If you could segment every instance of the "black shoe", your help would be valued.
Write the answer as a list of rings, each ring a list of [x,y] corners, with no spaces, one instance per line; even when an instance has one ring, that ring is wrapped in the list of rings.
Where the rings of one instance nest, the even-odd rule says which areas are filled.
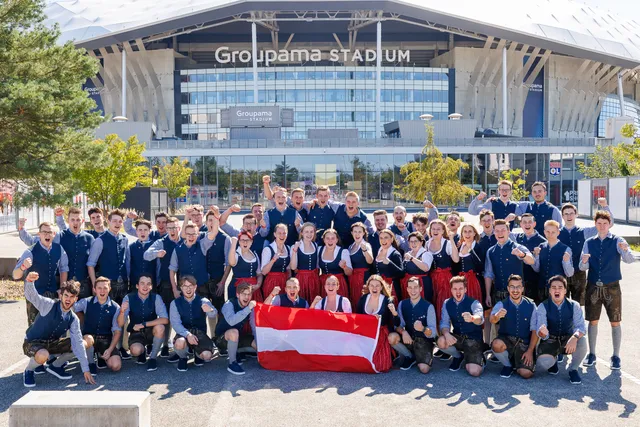
[[[502,371],[501,369],[500,376],[503,378],[510,378],[512,374],[513,370],[514,369],[510,366],[503,366]]]
[[[406,371],[416,364],[416,359],[413,357],[405,357],[405,359],[401,367],[400,368],[401,370]]]
[[[157,370],[157,360],[154,358],[149,358],[147,364],[147,371],[149,372]]]
[[[552,375],[557,375],[559,371],[558,363],[556,362],[553,366],[548,369],[548,373]]]
[[[64,380],[71,379],[72,375],[67,373],[63,367],[56,367],[52,365],[48,365],[47,368],[47,372],[55,376],[60,379]]]
[[[204,360],[198,357],[199,356],[194,356],[194,365],[200,367],[200,366],[204,366]]]
[[[558,363],[562,363],[564,359],[564,355],[563,354],[559,354],[557,357],[557,361]]]
[[[228,355],[228,350],[226,348],[224,349],[218,347],[218,353],[220,357],[227,357]]]
[[[181,360],[178,354],[177,353],[173,353],[168,359],[167,361],[170,363],[175,363],[180,361]]]
[[[441,357],[440,356],[440,360],[445,361],[451,360],[452,356],[446,353],[443,353]]]
[[[581,378],[577,370],[571,370],[570,372],[569,370],[569,375],[571,384],[578,385],[582,383],[581,380]]]
[[[89,372],[90,372],[92,376],[96,377],[97,375],[97,365],[94,363],[90,363],[89,366]]]
[[[130,360],[132,357],[130,353],[125,349],[124,348],[120,348],[119,350],[120,354],[122,360]]]
[[[186,358],[178,358],[178,363],[177,370],[180,372],[186,372],[188,368],[188,359]]]
[[[453,372],[454,372],[459,370],[462,364],[464,359],[463,357],[458,357],[460,358],[453,358],[453,360],[449,367],[449,370]]]
[[[246,358],[245,353],[239,352],[237,354],[236,361],[238,365],[242,366],[244,361],[246,361]]]
[[[25,370],[23,374],[23,385],[26,387],[30,388],[35,387],[36,383],[35,382],[35,376],[34,372],[35,371]]]
[[[98,356],[96,360],[97,362],[97,368],[100,369],[105,369],[108,367],[106,362],[102,357]]]
[[[194,352],[192,348],[190,347],[192,346],[189,346],[187,352],[189,356],[194,356]]]
[[[437,349],[433,355],[433,357],[437,358],[441,358],[445,353],[443,352],[439,349]]]
[[[147,358],[145,353],[141,353],[137,358],[136,364],[141,364],[141,365],[146,363],[147,362]]]
[[[146,348],[146,354],[148,358],[151,354],[153,346],[151,345],[147,345]]]
[[[41,365],[34,369],[34,371],[30,371],[28,372],[33,372],[34,375],[38,375],[46,373],[46,365]]]
[[[163,346],[161,350],[160,357],[164,358],[168,358],[169,356],[169,347],[167,346]]]

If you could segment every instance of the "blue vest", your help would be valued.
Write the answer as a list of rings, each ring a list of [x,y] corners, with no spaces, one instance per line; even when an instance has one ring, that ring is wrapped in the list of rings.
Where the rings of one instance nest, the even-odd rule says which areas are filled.
[[[283,258],[279,257],[274,263],[270,271],[273,272],[282,272],[282,273],[286,272],[289,266],[290,262],[290,251],[289,247],[285,244],[285,247],[287,252],[287,256]],[[275,257],[276,252],[270,244],[267,248],[269,249],[271,258]],[[264,261],[269,262],[269,259]]]
[[[178,267],[180,275],[193,275],[196,279],[198,286],[203,286],[208,282],[209,278],[207,270],[206,259],[205,255],[202,252],[199,241],[198,241],[189,248],[183,241],[174,248],[178,259]]]
[[[516,242],[526,247],[532,252],[537,247],[546,242],[546,239],[537,232],[533,236],[527,239],[524,233],[519,233],[516,238]],[[532,266],[528,265],[523,265],[523,276],[525,284],[537,286],[540,279],[539,277],[539,273],[533,270]]]
[[[580,227],[575,226],[570,230],[564,227],[560,230],[559,239],[562,243],[570,247],[572,251],[573,265],[575,270],[578,272],[581,255],[585,240],[584,229]]]
[[[69,228],[60,233],[60,244],[68,256],[69,268],[68,278],[73,280],[82,281],[88,277],[87,263],[90,249],[95,239],[92,235],[86,232],[82,231],[77,235],[73,234]]]
[[[494,288],[498,291],[507,291],[508,279],[511,274],[515,274],[523,276],[523,262],[517,256],[510,254],[516,245],[513,241],[509,240],[501,247],[497,244],[490,248],[488,252],[488,256],[490,259],[495,277],[494,282]]]
[[[510,214],[515,214],[518,204],[513,202],[509,200],[506,205],[500,200],[494,200],[491,204],[491,209],[494,214],[494,219],[504,219]],[[515,221],[510,221],[510,230],[514,229]]]
[[[534,215],[536,222],[535,230],[540,234],[544,236],[544,225],[547,220],[552,220],[553,216],[554,206],[547,201],[542,202],[544,203],[538,204],[534,202],[529,204],[526,210],[526,213],[530,213]]]
[[[555,275],[560,275],[565,276],[563,265],[562,266],[564,253],[566,252],[567,246],[561,242],[557,242],[551,250],[548,243],[543,244],[539,256],[540,263],[539,284],[539,289],[549,288],[548,280]]]
[[[26,336],[27,341],[42,340],[53,340],[58,339],[65,335],[69,329],[74,319],[77,318],[74,313],[69,312],[67,321],[63,317],[63,313],[60,302],[56,301],[56,303],[45,316],[38,314],[33,324],[27,329]]]
[[[367,219],[366,214],[360,210],[359,210],[358,214],[351,218],[348,215],[346,211],[346,205],[340,205],[337,210],[334,217],[334,227],[336,230],[340,239],[340,244],[345,247],[349,247],[354,241],[351,232],[351,226],[357,222],[361,222],[364,224]]]
[[[384,262],[381,262],[374,259],[373,265],[375,269],[375,273],[385,277],[392,278],[400,278],[404,276],[404,272],[399,273],[397,269],[393,267],[392,263],[396,265],[401,269],[403,268],[403,258],[397,250],[391,252],[388,258],[392,261],[388,264],[384,264]]]
[[[434,269],[438,268],[442,269],[451,268],[453,263],[451,257],[447,252],[447,245],[449,244],[449,240],[441,239],[441,250],[437,254],[433,254],[433,259]]]
[[[152,243],[165,237],[166,236],[168,236],[168,233],[162,234],[157,230],[152,230],[149,235],[149,239]]]
[[[309,212],[307,217],[307,221],[314,223],[316,227],[317,231],[317,237],[316,241],[321,245],[322,237],[322,233],[327,229],[332,228],[332,223],[335,217],[335,213],[332,208],[328,205],[323,208],[316,204]]]
[[[159,281],[170,281],[169,267],[171,258],[174,251],[176,247],[181,241],[177,242],[172,241],[168,235],[162,238],[163,250],[166,251],[166,255],[162,258],[158,258],[159,270]]]
[[[372,251],[372,255],[375,259],[381,247],[379,239],[379,234],[377,230],[374,233],[370,234],[367,238],[368,243],[371,245]]]
[[[300,216],[303,222],[307,222],[308,218],[308,213],[306,209],[302,208],[302,209],[296,211]]]
[[[454,298],[450,298],[445,301],[445,307],[450,318],[453,330],[456,334],[469,337],[478,341],[483,341],[482,329],[482,325],[476,325],[471,322],[465,322],[461,314],[467,312],[472,313],[472,305],[475,300],[467,296],[465,296],[463,300],[457,305]]]
[[[617,245],[616,236],[612,235],[601,240],[597,235],[586,240],[586,242],[590,256],[589,261],[588,282],[594,284],[600,281],[604,284],[608,284],[622,279],[620,267],[621,257],[617,250]]]
[[[226,331],[230,329],[237,329],[241,335],[245,324],[250,321],[251,311],[244,319],[238,323],[232,326],[228,323],[224,316],[225,315],[220,316],[216,327],[216,336],[223,336]],[[224,304],[231,304],[234,310],[234,314],[244,309],[244,308],[240,306],[238,299],[236,297],[232,297]]]
[[[227,235],[220,231],[219,231],[214,240],[212,246],[208,249],[206,257],[207,263],[207,269],[210,279],[220,279],[223,277],[226,263],[225,255],[224,251],[225,243],[228,237]]]
[[[182,296],[174,300],[176,308],[180,316],[183,327],[188,330],[195,329],[202,331],[206,333],[207,329],[206,313],[202,309],[202,298],[196,294],[191,302],[189,302]]]
[[[116,303],[109,298],[106,303],[102,306],[100,304],[97,297],[89,297],[84,315],[84,321],[82,329],[83,334],[108,336],[112,336],[112,326],[113,318],[118,310]]]
[[[137,292],[132,293],[128,294],[129,306],[129,323],[127,328],[128,332],[132,332],[134,325],[155,320],[158,318],[155,307],[156,295],[152,291],[144,301],[140,299]]]
[[[522,339],[525,344],[529,343],[531,335],[530,324],[531,319],[535,314],[535,303],[531,300],[529,298],[523,297],[519,306],[516,306],[509,297],[502,301],[503,306],[507,311],[506,315],[499,323],[499,334],[518,338]]]
[[[353,269],[360,268],[365,268],[369,269],[371,266],[369,263],[368,264],[361,248],[359,246],[356,252],[352,254],[350,252],[350,256],[352,267]],[[369,254],[372,255],[374,254]]]
[[[87,230],[86,232],[92,236],[96,239],[101,236],[104,232],[102,233],[100,233],[95,230]]]
[[[303,245],[301,241],[301,244],[298,250],[297,255],[298,260],[297,264],[298,270],[304,270],[311,271],[316,270],[318,263],[317,244],[313,243],[312,245],[314,250],[313,253],[309,254],[302,252]]]
[[[257,231],[253,237],[252,245],[251,246],[251,250],[257,254],[258,254],[258,258],[261,259],[262,251],[267,240],[267,238],[263,237],[259,234],[259,230],[255,230]]]
[[[423,325],[427,326],[427,321],[428,309],[432,304],[422,298],[421,298],[415,306],[412,304],[410,299],[403,300],[400,304],[400,310],[405,323],[405,330],[413,337],[418,334],[413,327],[415,321],[420,320],[422,321]],[[422,332],[419,333],[424,336]]]
[[[307,302],[304,298],[298,297],[296,301],[291,301],[287,295],[283,294],[279,297],[280,302],[280,306],[282,307],[293,308],[306,308],[307,306]]]
[[[56,275],[58,272],[58,263],[61,257],[62,251],[61,245],[53,242],[49,251],[43,248],[39,241],[30,248],[32,256],[32,265],[24,275],[25,278],[29,272],[37,272],[39,276],[35,283],[36,289],[41,296],[46,292],[55,292],[59,289],[56,279]]]
[[[274,241],[274,233],[276,225],[281,223],[286,225],[288,232],[286,242],[285,240],[286,245],[291,246],[298,240],[298,233],[295,224],[297,210],[288,206],[282,213],[275,208],[268,210],[266,214],[269,218],[269,225],[270,227],[267,239],[270,243]]]
[[[99,257],[100,275],[107,277],[112,281],[118,281],[118,279],[127,280],[128,276],[126,266],[125,256],[128,245],[128,241],[127,237],[120,233],[115,237],[108,231],[106,231],[98,237],[103,241],[103,249]]]
[[[146,261],[144,258],[144,252],[151,246],[152,242],[148,241],[143,243],[139,241],[129,244],[130,254],[130,274],[129,279],[132,286],[138,283],[140,276],[147,276],[151,277],[153,283],[155,284],[156,278],[155,270],[153,261]]]
[[[402,233],[399,229],[395,223],[388,228],[396,235],[402,235]],[[404,221],[404,223],[407,230],[411,233],[415,231],[413,227],[413,223]]]
[[[550,335],[557,336],[567,336],[573,334],[573,312],[572,301],[566,298],[562,305],[558,308],[554,302],[549,298],[543,302],[547,313],[547,326]]]
[[[322,258],[325,248],[324,246],[320,247],[318,261],[320,270],[322,275],[331,274],[344,274],[344,270],[341,268],[339,264],[342,258],[342,248],[338,246],[334,249],[337,253],[336,254],[336,258],[331,262],[325,262]]]
[[[258,272],[258,263],[259,265],[257,254],[254,252],[253,254],[256,258],[254,262],[247,262],[237,251],[236,253],[237,263],[232,269],[234,279],[245,278],[250,278],[257,277]]]

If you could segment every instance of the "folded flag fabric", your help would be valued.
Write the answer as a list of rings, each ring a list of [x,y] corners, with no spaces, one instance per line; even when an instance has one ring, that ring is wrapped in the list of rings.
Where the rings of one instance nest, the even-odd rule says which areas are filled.
[[[354,314],[334,313],[323,310],[289,308],[257,304],[255,309],[256,333],[256,341],[258,349],[258,362],[266,369],[296,372],[305,371],[323,371],[377,373],[373,359],[380,327],[379,321],[375,316]]]

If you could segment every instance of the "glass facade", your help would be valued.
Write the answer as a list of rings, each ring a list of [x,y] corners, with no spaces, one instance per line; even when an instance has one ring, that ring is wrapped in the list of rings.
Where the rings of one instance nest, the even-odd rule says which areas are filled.
[[[256,202],[262,201],[262,175],[271,175],[272,181],[290,188],[300,187],[304,189],[307,197],[312,197],[318,185],[329,185],[336,200],[344,200],[345,193],[352,190],[359,193],[362,207],[373,208],[390,208],[399,203],[408,206],[419,206],[396,198],[394,192],[403,181],[399,169],[405,164],[419,159],[421,155],[405,154],[378,154],[348,155],[326,154],[327,155],[213,156],[183,157],[189,160],[190,166],[193,170],[190,183],[191,188],[187,197],[178,201],[178,206],[194,203],[225,206],[238,204],[245,208]],[[576,170],[578,162],[585,162],[585,154],[551,155],[551,161],[559,160],[563,164],[561,174],[550,178],[549,169],[550,154],[528,154],[447,154],[451,157],[460,158],[469,164],[469,168],[460,172],[460,178],[463,183],[476,190],[495,194],[501,172],[511,168],[524,168],[528,171],[527,186],[538,180],[546,182],[549,189],[549,200],[556,205],[577,201],[577,180],[582,178]],[[151,156],[149,160],[151,166],[170,160]]]
[[[284,108],[294,108],[294,127],[282,129],[282,138],[287,139],[307,139],[307,129],[330,129],[357,128],[361,139],[377,138],[383,134],[383,128],[376,129],[376,68],[367,66],[359,67],[279,67],[270,69],[260,68],[258,72],[258,99],[254,99],[254,84],[252,70],[247,68],[180,70],[180,113],[176,133],[184,139],[213,140],[229,139],[229,130],[220,127],[220,110],[232,106],[263,104],[277,104]],[[432,114],[435,119],[446,119],[451,110],[449,103],[450,82],[449,75],[455,71],[445,68],[405,67],[381,67],[381,97],[380,126],[393,120],[413,120],[425,113]]]
[[[596,131],[598,137],[605,137],[606,131],[606,121],[607,119],[621,116],[621,112],[620,103],[618,95],[613,94],[607,96],[604,100],[600,114],[598,118]],[[625,115],[632,118],[637,128],[640,129],[640,104],[637,102],[628,98],[624,98],[625,104]]]

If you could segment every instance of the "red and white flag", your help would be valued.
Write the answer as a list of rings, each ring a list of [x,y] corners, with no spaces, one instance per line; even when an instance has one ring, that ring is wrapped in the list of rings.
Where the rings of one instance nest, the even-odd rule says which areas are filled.
[[[255,309],[256,331],[256,341],[258,349],[258,361],[264,369],[287,371],[327,371],[373,373],[377,372],[373,363],[373,357],[379,333],[379,321],[375,316],[354,314],[334,313],[323,310],[287,308],[262,304],[257,304]]]

